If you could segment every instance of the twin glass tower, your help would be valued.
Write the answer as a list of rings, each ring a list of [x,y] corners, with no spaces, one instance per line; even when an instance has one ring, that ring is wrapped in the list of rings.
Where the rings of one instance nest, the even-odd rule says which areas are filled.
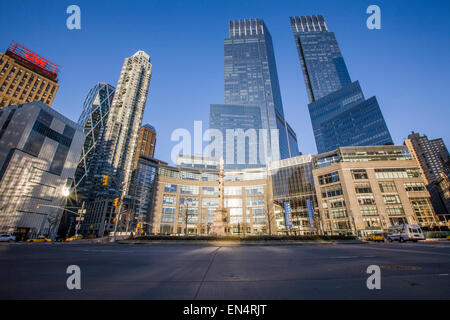
[[[291,25],[301,64],[310,102],[308,106],[313,128],[318,153],[324,153],[345,146],[364,146],[393,144],[391,136],[387,127],[376,98],[365,99],[358,81],[352,82],[334,34],[329,31],[323,16],[303,16],[290,18]]]
[[[224,104],[212,104],[210,111],[210,128],[220,130],[224,140],[223,155],[226,169],[239,169],[265,166],[266,162],[297,156],[299,152],[296,134],[285,120],[272,41],[270,33],[261,18],[229,21],[229,38],[224,40]],[[318,153],[330,151],[342,146],[359,146],[392,144],[392,140],[376,98],[365,99],[358,81],[352,82],[334,34],[330,33],[323,16],[303,16],[290,18],[296,44],[310,101],[309,108]],[[252,130],[266,134],[259,134],[256,140],[252,138]],[[258,153],[257,162],[251,161],[253,153]],[[239,145],[245,142],[245,148]]]
[[[264,167],[268,159],[272,161],[292,157],[299,154],[297,139],[295,133],[285,120],[274,53],[271,36],[262,19],[229,21],[229,38],[224,40],[224,104],[217,104],[211,105],[210,114],[210,128],[220,130],[224,138],[223,156],[226,169],[239,169],[255,167]],[[241,129],[248,134],[244,137],[245,145],[245,163],[239,162],[239,156],[243,156],[239,153],[239,137],[235,136],[226,140],[227,130],[235,130],[236,135],[240,135],[236,129]],[[258,138],[254,140],[248,130],[254,129]],[[256,162],[251,160],[255,152],[258,156]]]

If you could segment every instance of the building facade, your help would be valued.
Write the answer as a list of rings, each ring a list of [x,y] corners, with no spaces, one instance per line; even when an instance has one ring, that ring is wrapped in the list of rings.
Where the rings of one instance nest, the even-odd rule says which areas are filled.
[[[28,49],[13,41],[4,54],[0,54],[0,109],[11,105],[15,105],[37,101],[41,101],[47,105],[51,106],[59,86],[57,77],[59,70],[58,66]]]
[[[324,153],[343,146],[358,146],[394,144],[387,127],[376,98],[365,99],[358,81],[352,82],[334,34],[329,31],[323,16],[302,16],[290,18],[291,25],[300,60],[304,78],[310,102],[308,106],[314,132],[318,153]]]
[[[271,193],[267,178],[266,169],[222,170],[219,160],[213,161],[202,167],[198,163],[189,165],[187,157],[182,162],[186,165],[177,167],[162,165],[158,168],[158,178],[153,216],[153,234],[161,234],[180,235],[189,234],[204,235],[213,234],[217,213],[223,211],[229,233],[235,235],[265,234],[274,229],[274,219],[270,219],[268,214],[271,202],[270,197]]]
[[[77,123],[84,127],[84,133],[86,137],[80,161],[75,174],[75,186],[78,192],[83,199],[88,199],[92,190],[91,186],[99,179],[98,172],[100,153],[100,149],[103,140],[102,138],[104,130],[109,113],[115,90],[113,86],[100,82],[90,89],[83,105],[83,110]]]
[[[419,167],[405,146],[374,146],[372,147],[344,147],[315,157],[314,181],[323,230],[325,234],[349,234],[364,236],[377,232],[387,231],[390,226],[400,224],[418,224],[425,228],[436,226],[436,220],[424,178]]]
[[[47,106],[41,101],[8,107],[0,110],[0,233],[15,233],[19,238],[43,235],[53,235],[57,230],[61,217],[63,208],[71,186],[73,182],[75,170],[79,160],[84,140],[83,128]]]
[[[413,158],[417,160],[428,183],[430,183],[439,179],[444,170],[444,165],[446,161],[450,160],[450,156],[442,138],[429,140],[426,135],[421,136],[419,133],[412,132],[405,141],[405,145],[409,148]]]
[[[146,124],[140,127],[139,134],[137,145],[137,151],[135,155],[135,163],[132,169],[136,169],[140,156],[144,156],[148,158],[154,158],[155,149],[156,145],[156,130],[151,124]]]
[[[151,234],[153,221],[152,216],[158,178],[158,167],[161,165],[167,165],[167,163],[142,155],[141,155],[133,174],[133,182],[130,188],[130,195],[132,198],[132,210],[133,216],[130,222],[129,229],[138,234]]]
[[[413,157],[418,163],[427,182],[427,187],[430,193],[433,206],[437,215],[441,216],[446,220],[450,220],[445,216],[450,215],[450,196],[448,192],[448,166],[450,162],[450,156],[442,138],[429,140],[427,136],[412,132],[405,141],[405,144],[410,151]]]
[[[120,199],[116,214],[127,199],[129,192],[139,135],[151,77],[151,69],[150,56],[143,51],[138,51],[132,56],[125,59],[116,88],[103,134],[102,143],[100,148],[98,165],[96,172],[98,178],[90,187],[94,192],[92,204],[86,203],[86,218],[82,229],[95,234],[102,234],[101,230],[96,227],[106,223],[105,230],[112,230],[113,219],[106,219],[103,213],[107,211],[98,211],[94,208],[108,208],[110,203],[118,196]],[[109,176],[107,186],[102,185],[103,176]],[[104,204],[97,206],[92,205],[100,202]],[[130,204],[122,208],[129,210]]]
[[[273,206],[276,222],[276,230],[278,234],[286,234],[305,235],[318,234],[322,232],[320,228],[319,214],[313,176],[314,163],[312,154],[307,154],[270,163],[268,167],[270,182],[272,186],[274,206]]]
[[[268,155],[269,159],[276,160],[298,155],[298,145],[295,133],[285,120],[271,35],[261,19],[249,19],[229,21],[229,38],[224,40],[224,105],[212,105],[210,117],[210,128],[219,129],[225,138],[227,129],[245,129],[249,123],[258,122],[252,129],[276,130],[277,136],[273,137],[269,134],[264,138],[268,140],[268,147],[261,153]],[[241,164],[225,162],[225,169],[240,169],[245,167]],[[258,161],[259,167],[265,167],[265,156]],[[223,155],[231,151],[224,147]],[[228,107],[233,111],[223,112],[223,110]],[[249,153],[249,146],[245,146],[247,156]],[[246,167],[257,167],[251,164]],[[259,115],[254,115],[259,109]],[[237,113],[232,119],[233,112]],[[256,154],[260,158],[259,150]],[[233,154],[235,159],[239,155]],[[247,111],[246,107],[252,109]]]

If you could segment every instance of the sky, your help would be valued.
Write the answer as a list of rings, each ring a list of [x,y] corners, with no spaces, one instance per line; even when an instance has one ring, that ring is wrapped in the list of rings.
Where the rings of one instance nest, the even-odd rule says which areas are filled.
[[[290,16],[322,14],[325,18],[329,29],[335,34],[353,81],[359,80],[366,98],[376,95],[395,144],[401,144],[411,131],[427,135],[430,139],[443,138],[445,143],[449,143],[450,100],[448,95],[450,88],[450,1],[408,1],[320,0],[308,1],[294,0],[224,0],[70,1],[34,1],[0,0],[0,50],[6,50],[10,42],[14,40],[60,66],[59,81],[60,86],[52,107],[70,119],[77,121],[88,90],[100,81],[116,86],[124,58],[129,57],[139,50],[144,50],[151,56],[152,76],[143,122],[155,126],[157,131],[156,158],[169,162],[171,150],[178,142],[171,142],[171,133],[179,127],[193,132],[194,120],[203,120],[203,130],[208,129],[210,104],[223,104],[223,40],[228,37],[228,21],[236,19],[262,18],[272,35],[285,116],[297,135],[300,152],[304,153],[317,153],[307,105],[309,101],[289,20]],[[66,28],[67,6],[77,4],[81,10],[81,30],[70,30]],[[381,10],[381,30],[369,30],[366,25],[368,5],[377,4]]]

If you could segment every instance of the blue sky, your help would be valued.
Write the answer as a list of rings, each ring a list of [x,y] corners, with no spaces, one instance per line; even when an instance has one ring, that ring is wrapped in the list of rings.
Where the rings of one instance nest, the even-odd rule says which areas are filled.
[[[151,54],[153,73],[143,122],[153,124],[158,132],[156,158],[170,162],[170,152],[175,143],[170,141],[171,132],[178,128],[185,128],[193,132],[193,120],[204,120],[204,129],[208,127],[209,104],[223,103],[223,39],[228,37],[228,21],[232,19],[263,18],[272,36],[285,114],[286,118],[297,133],[300,150],[304,153],[317,153],[307,106],[308,100],[300,65],[289,21],[289,16],[319,14],[324,15],[329,28],[336,36],[353,81],[359,80],[366,98],[376,95],[395,143],[400,145],[412,130],[425,134],[430,138],[444,137],[445,144],[449,143],[450,100],[448,95],[450,87],[450,24],[449,20],[450,1],[354,1],[316,0],[312,1],[270,0],[221,0],[75,1],[29,1],[1,0],[0,5],[0,45],[5,49],[13,39],[60,66],[60,88],[52,105],[55,109],[76,122],[81,112],[82,104],[89,89],[100,80],[116,85],[124,58],[141,49]],[[366,7],[375,3],[381,8],[382,30],[368,30],[366,26]],[[67,30],[66,25],[66,7],[76,3],[81,9],[81,30]]]

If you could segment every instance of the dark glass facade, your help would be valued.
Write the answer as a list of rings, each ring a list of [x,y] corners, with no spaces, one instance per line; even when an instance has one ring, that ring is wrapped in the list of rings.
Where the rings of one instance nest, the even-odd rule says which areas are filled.
[[[300,60],[310,102],[308,106],[310,114],[318,152],[323,153],[344,146],[357,146],[393,144],[392,140],[376,98],[365,99],[358,81],[352,82],[334,34],[329,31],[323,16],[290,17],[292,29]]]
[[[91,198],[95,195],[91,194],[100,187],[97,185],[101,179],[99,179],[100,174],[99,169],[101,160],[100,149],[104,129],[109,113],[112,101],[114,96],[115,88],[107,83],[98,83],[89,91],[83,105],[83,110],[77,123],[84,127],[84,132],[86,137],[80,160],[75,175],[75,184],[78,191],[82,194],[84,198]]]
[[[224,40],[224,101],[226,105],[256,107],[260,108],[260,124],[252,128],[272,129],[278,129],[278,141],[274,144],[279,150],[280,159],[298,155],[298,146],[295,134],[292,129],[288,131],[284,115],[272,41],[271,36],[264,23],[261,19],[229,21],[229,38]],[[210,124],[210,128],[219,129],[225,133],[225,129],[241,129],[247,120],[241,124],[237,118],[231,128],[216,122]],[[216,107],[211,112],[219,112]],[[218,119],[218,114],[210,116]],[[234,168],[242,168],[241,164]],[[231,164],[228,168],[233,168]]]
[[[273,199],[275,204],[284,209],[274,213],[277,221],[277,227],[279,231],[297,234],[311,234],[318,233],[320,226],[317,222],[318,218],[317,200],[315,192],[313,174],[314,165],[312,155],[303,155],[272,163],[269,166],[270,177],[273,190]],[[286,208],[289,208],[289,214],[291,217],[291,228],[287,231],[286,214]]]

